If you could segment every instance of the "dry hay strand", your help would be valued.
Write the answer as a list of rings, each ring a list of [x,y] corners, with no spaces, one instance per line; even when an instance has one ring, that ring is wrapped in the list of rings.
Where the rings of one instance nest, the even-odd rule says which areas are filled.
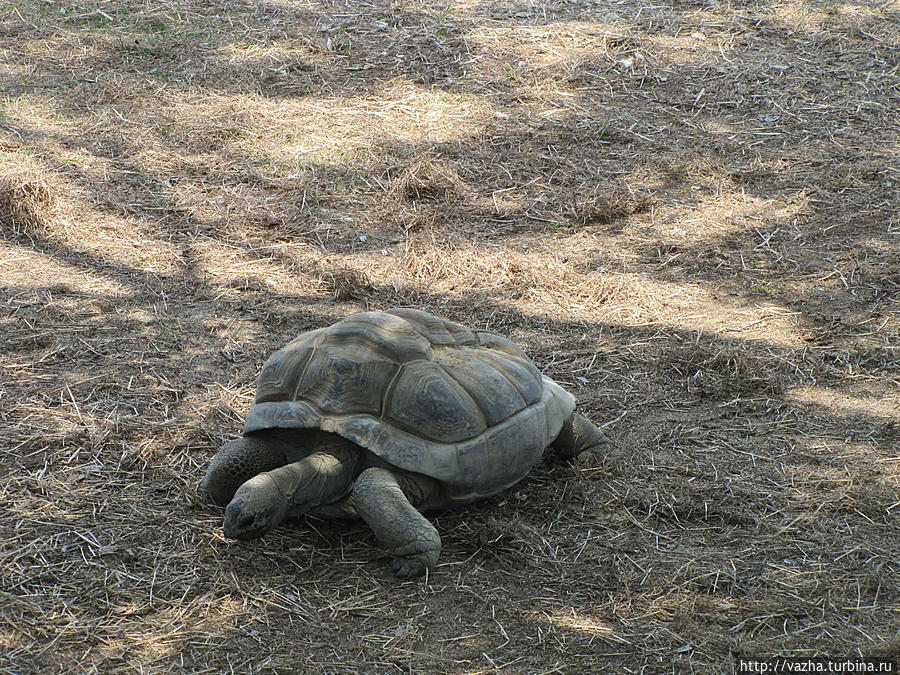
[[[664,359],[665,366],[679,376],[680,382],[687,392],[703,398],[723,399],[741,395],[760,395],[769,397],[779,395],[784,389],[774,356],[769,359],[732,345],[698,343],[679,346],[670,351]]]
[[[866,647],[861,650],[864,656],[869,657],[891,658],[895,660],[900,660],[900,631],[895,636],[875,645]]]
[[[645,190],[670,190],[679,188],[684,189],[698,186],[716,191],[735,187],[735,181],[743,178],[738,171],[725,165],[722,160],[713,155],[688,152],[675,157],[665,157],[652,160],[638,167],[626,175],[628,187],[633,190],[635,185]]]
[[[451,163],[430,155],[426,155],[417,159],[402,169],[392,181],[390,190],[402,201],[444,201],[464,197],[471,191],[459,175],[455,166]]]
[[[368,308],[387,308],[393,306],[418,305],[422,303],[421,292],[409,284],[397,281],[387,282],[378,280],[378,268],[359,268],[335,266],[331,269],[322,268],[319,274],[324,290],[330,293],[336,302],[361,302]]]
[[[198,223],[213,225],[236,241],[245,241],[249,237],[267,241],[293,241],[313,236],[315,211],[322,198],[321,184],[310,174],[304,173],[277,180],[259,176],[249,176],[239,180],[230,180],[215,184],[209,182],[184,184],[177,182],[172,191],[173,198],[184,205],[185,214]]]
[[[0,227],[11,230],[14,235],[29,234],[48,234],[59,203],[57,193],[41,172],[27,162],[16,164],[7,161],[0,169]]]
[[[418,230],[438,222],[451,204],[457,204],[472,195],[472,190],[460,176],[455,164],[427,153],[407,164],[391,168],[386,172],[387,184],[372,212],[377,220],[391,222],[408,230]]]
[[[584,195],[576,197],[575,204],[571,209],[570,220],[581,226],[597,224],[610,224],[634,214],[646,211],[651,206],[651,199],[648,193],[633,190],[625,181],[615,180],[604,184],[595,186]]]
[[[334,299],[339,302],[343,302],[355,300],[367,300],[377,293],[377,289],[371,282],[367,275],[355,269],[337,269],[332,272],[323,274],[323,280],[326,287],[331,293]]]

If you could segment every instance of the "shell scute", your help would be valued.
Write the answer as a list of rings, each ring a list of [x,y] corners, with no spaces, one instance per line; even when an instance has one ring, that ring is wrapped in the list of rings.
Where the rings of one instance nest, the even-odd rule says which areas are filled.
[[[326,329],[325,338],[318,347],[319,351],[332,349],[339,345],[344,345],[358,354],[367,353],[389,359],[401,364],[415,360],[432,358],[431,342],[401,318],[385,312],[365,312],[350,317]]]
[[[526,401],[517,389],[503,373],[491,364],[489,360],[482,358],[484,350],[474,349],[444,350],[436,354],[436,362],[463,388],[478,407],[489,427],[497,424],[526,407]]]
[[[474,336],[478,344],[484,347],[516,357],[530,362],[530,360],[524,352],[516,343],[505,337],[489,331],[476,331]]]
[[[381,415],[383,382],[391,380],[400,367],[392,361],[377,359],[361,360],[356,353],[346,349],[345,344],[329,353],[326,359],[323,354],[310,359],[291,396],[292,400],[311,400],[323,414],[362,414]]]
[[[484,432],[487,426],[478,407],[463,387],[447,374],[436,362],[420,361],[405,365],[388,397],[384,416],[387,421],[396,423],[406,430],[429,439],[444,442],[455,442],[471,438]]]
[[[517,390],[527,405],[532,405],[541,399],[542,391],[542,376],[535,366],[526,359],[507,354],[498,354],[490,349],[483,349],[480,353],[479,360],[500,372]]]
[[[472,345],[477,344],[477,337],[470,329],[438,317],[414,309],[394,309],[386,313],[402,318],[408,322],[411,327],[424,337],[433,345]]]
[[[483,436],[469,443],[461,445],[454,453],[457,459],[458,470],[454,479],[459,485],[466,486],[478,485],[483,482],[485,461],[488,449],[487,441]]]
[[[293,341],[270,356],[264,365],[257,379],[256,403],[273,402],[288,400],[289,392],[296,391],[298,379],[302,376],[306,368],[310,357],[314,352],[312,346],[316,336],[308,334],[302,342],[298,340]]]
[[[514,457],[511,449],[534,447],[530,439],[544,437],[544,429],[538,429],[536,423],[538,416],[535,407],[530,407],[524,410],[509,423],[498,426],[496,432],[487,436],[488,450],[487,448],[485,472],[494,477],[494,481],[501,481],[504,475],[510,473],[504,468],[514,461],[518,469],[524,475],[539,458],[540,452],[533,454],[530,458]],[[530,461],[527,465],[522,466],[523,462]]]

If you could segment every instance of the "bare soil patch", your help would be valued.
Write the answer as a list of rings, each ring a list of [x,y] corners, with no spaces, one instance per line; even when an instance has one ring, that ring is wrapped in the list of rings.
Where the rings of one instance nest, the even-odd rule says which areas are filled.
[[[900,9],[895,2],[491,2],[484,3],[152,0],[47,3],[25,0],[0,6],[0,489],[0,672],[217,672],[438,673],[731,672],[735,656],[900,654],[900,223]],[[221,536],[221,514],[198,498],[197,485],[216,448],[239,432],[263,360],[294,335],[364,309],[411,305],[511,336],[550,375],[576,393],[581,410],[605,427],[616,447],[608,467],[583,472],[549,459],[507,494],[436,518],[445,545],[440,568],[427,580],[397,583],[370,533],[361,524],[303,521],[250,544]]]

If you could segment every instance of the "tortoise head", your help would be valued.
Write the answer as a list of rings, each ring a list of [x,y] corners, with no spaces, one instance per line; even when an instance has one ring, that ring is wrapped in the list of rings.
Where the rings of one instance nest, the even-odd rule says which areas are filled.
[[[258,538],[277,525],[284,519],[288,508],[288,499],[282,494],[274,480],[268,474],[262,473],[245,482],[236,492],[226,508],[223,530],[226,537],[244,540]]]

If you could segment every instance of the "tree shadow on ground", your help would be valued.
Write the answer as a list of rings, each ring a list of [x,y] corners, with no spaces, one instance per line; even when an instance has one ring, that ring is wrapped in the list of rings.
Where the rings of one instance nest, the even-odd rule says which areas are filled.
[[[785,359],[764,363],[749,354],[750,367],[736,371],[715,356],[743,351],[741,343],[674,331],[661,343],[658,330],[557,321],[495,300],[418,294],[418,305],[506,325],[541,349],[534,354],[559,381],[573,381],[571,334],[603,335],[612,344],[597,363],[602,388],[641,406],[610,429],[617,444],[610,474],[581,474],[563,466],[546,463],[512,493],[437,518],[445,540],[444,566],[426,586],[395,585],[364,527],[311,524],[313,529],[285,527],[259,543],[238,545],[220,540],[217,514],[193,497],[206,448],[222,424],[198,418],[182,375],[188,363],[212,361],[228,344],[214,337],[204,353],[177,355],[159,326],[149,326],[149,341],[165,348],[132,365],[141,396],[105,390],[90,374],[110,371],[124,347],[101,356],[96,349],[69,354],[64,361],[44,360],[43,373],[60,372],[81,427],[58,437],[48,432],[19,443],[11,468],[30,505],[10,508],[7,518],[34,523],[33,509],[43,503],[57,552],[35,551],[50,567],[71,565],[73,552],[94,564],[67,570],[74,606],[99,602],[96,569],[104,569],[105,607],[147,627],[170,625],[179,612],[202,613],[200,624],[174,643],[162,637],[95,663],[110,666],[136,658],[163,665],[182,653],[201,660],[211,639],[226,646],[208,664],[232,664],[253,643],[254,664],[283,663],[293,651],[257,643],[265,625],[247,616],[248,607],[302,627],[311,665],[324,664],[334,648],[327,635],[381,630],[397,608],[451,600],[473,636],[457,642],[459,626],[408,618],[410,627],[377,640],[386,658],[403,661],[413,647],[419,663],[478,664],[482,658],[512,662],[528,653],[523,668],[542,663],[527,641],[535,631],[594,653],[593,640],[616,645],[618,658],[644,659],[688,645],[694,658],[715,661],[734,651],[758,648],[757,634],[767,636],[782,619],[803,633],[812,625],[836,631],[846,619],[831,609],[855,601],[862,607],[889,607],[897,576],[890,563],[891,505],[897,501],[896,486],[880,471],[876,457],[891,454],[897,441],[887,419],[857,413],[840,415],[832,408],[790,399],[781,383],[794,377]],[[60,337],[90,323],[88,297],[80,293],[73,316],[56,315]],[[14,587],[19,597],[41,596],[47,573],[17,576]],[[234,380],[251,382],[257,367],[245,359],[229,366]],[[709,621],[732,628],[733,638],[695,636]],[[598,421],[616,412],[605,399],[587,408]],[[95,327],[125,332],[115,318],[94,314]],[[102,401],[133,408],[138,415],[112,417]],[[645,643],[651,626],[665,627],[666,640]],[[285,307],[271,317],[277,325],[294,320]],[[150,428],[160,432],[159,444],[145,444]],[[515,626],[512,641],[499,640],[507,626]],[[102,640],[112,644],[121,636],[114,628]],[[827,597],[817,590],[822,579],[830,579]],[[672,349],[672,341],[693,345],[689,351]],[[370,288],[369,293],[398,293],[398,289]],[[845,528],[852,527],[854,547],[845,540]],[[526,590],[539,587],[542,596],[531,599]],[[49,440],[52,451],[33,459]],[[62,459],[76,447],[83,457]],[[574,382],[576,394],[593,388]],[[425,646],[448,644],[443,653]],[[239,415],[226,413],[235,429]],[[53,416],[50,392],[45,415]],[[634,381],[635,370],[651,381]]]

